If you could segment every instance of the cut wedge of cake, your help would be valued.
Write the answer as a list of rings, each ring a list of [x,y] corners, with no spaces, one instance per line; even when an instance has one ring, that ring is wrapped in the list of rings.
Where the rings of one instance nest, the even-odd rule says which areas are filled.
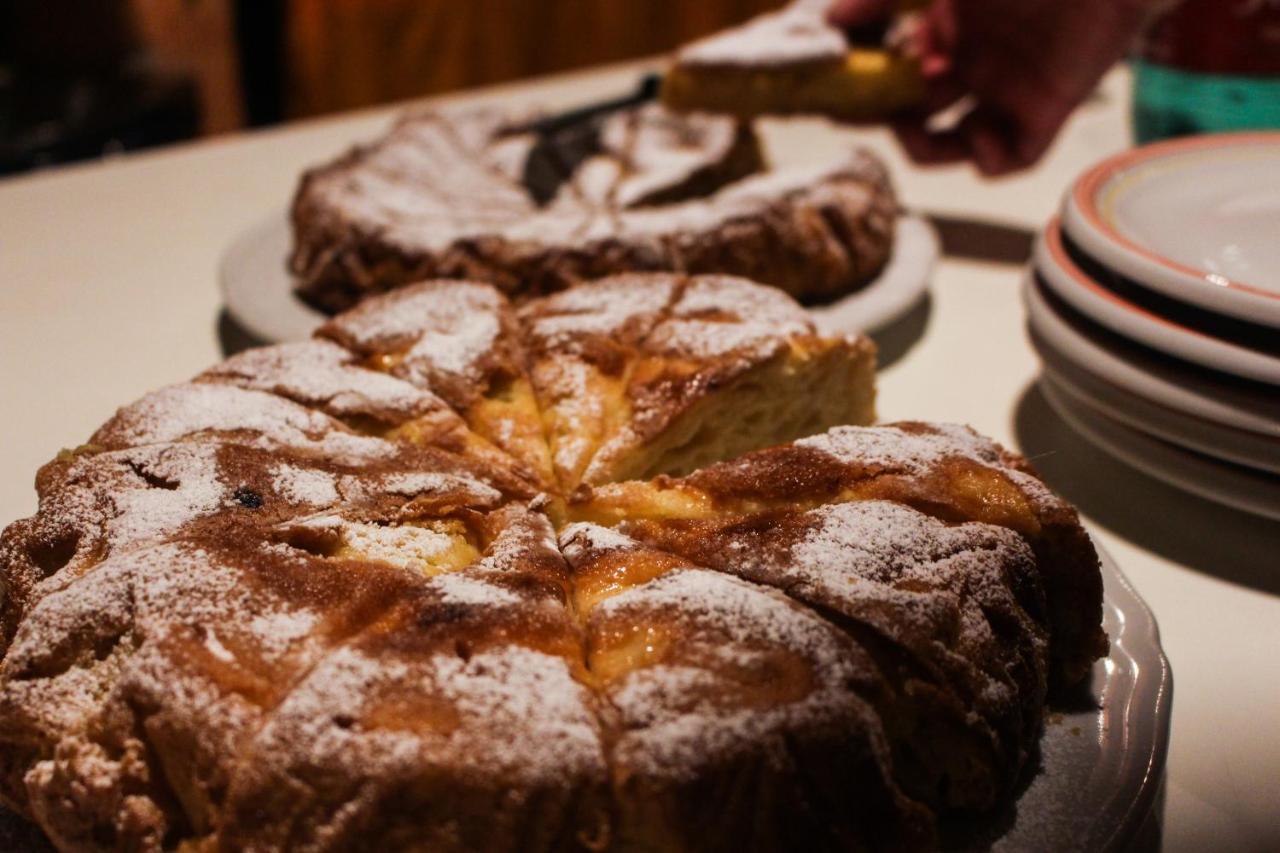
[[[797,0],[779,11],[760,16],[745,24],[692,43],[678,51],[664,79],[662,98],[667,107],[680,111],[698,110],[749,118],[765,115],[815,114],[851,121],[877,121],[919,103],[923,95],[923,83],[918,61],[889,48],[850,45],[845,33],[825,19],[831,3],[826,0]]]
[[[544,414],[557,478],[566,494],[578,486],[661,473],[683,473],[749,449],[819,432],[835,424],[864,424],[874,420],[874,348],[866,338],[819,336],[808,314],[784,294],[727,276],[618,276],[527,304],[519,313],[526,329],[533,382]]]

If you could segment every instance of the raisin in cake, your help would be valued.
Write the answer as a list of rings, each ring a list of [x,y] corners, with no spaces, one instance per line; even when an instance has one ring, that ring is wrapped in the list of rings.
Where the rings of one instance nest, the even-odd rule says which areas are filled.
[[[844,32],[826,21],[830,0],[797,0],[779,11],[759,16],[745,24],[692,43],[678,51],[664,81],[662,96],[665,105],[677,111],[702,110],[748,118],[772,114],[818,114],[851,121],[877,121],[919,102],[924,91],[918,63],[896,49],[850,45]]]
[[[505,113],[492,109],[417,112],[405,116],[385,137],[305,174],[292,204],[294,244],[290,265],[303,298],[326,311],[344,310],[364,297],[427,278],[463,278],[487,281],[510,295],[553,291],[571,283],[629,271],[670,271],[741,275],[807,298],[831,298],[868,282],[885,264],[892,244],[897,206],[883,166],[870,154],[859,150],[836,162],[791,169],[767,170],[751,129],[725,118],[676,116],[652,105],[605,119],[596,155],[565,165],[566,179],[549,203],[540,205],[525,180],[525,168],[537,138]]]
[[[36,822],[60,850],[638,850],[929,849],[939,816],[984,814],[1012,794],[1040,735],[1049,688],[1076,685],[1104,649],[1098,560],[1072,509],[1043,486],[1021,458],[961,427],[915,424],[825,429],[843,380],[854,417],[866,412],[865,343],[817,338],[775,291],[731,280],[659,276],[589,285],[513,311],[491,286],[452,281],[408,288],[337,318],[312,341],[251,351],[123,408],[87,441],[39,471],[39,511],[0,534],[0,801]],[[626,415],[605,431],[545,386],[560,371],[587,376],[580,393]],[[593,452],[562,456],[578,428]],[[628,423],[658,423],[620,442]]]

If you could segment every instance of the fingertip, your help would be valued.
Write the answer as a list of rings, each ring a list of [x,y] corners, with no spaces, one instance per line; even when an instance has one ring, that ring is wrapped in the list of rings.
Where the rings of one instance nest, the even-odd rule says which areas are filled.
[[[914,118],[896,120],[892,125],[893,131],[901,146],[912,161],[921,165],[941,165],[959,162],[968,158],[969,152],[964,139],[956,131],[932,132],[919,120]]]

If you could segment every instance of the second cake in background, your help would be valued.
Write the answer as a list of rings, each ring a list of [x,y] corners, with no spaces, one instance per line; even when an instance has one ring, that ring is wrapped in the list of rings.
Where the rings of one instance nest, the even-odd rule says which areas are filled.
[[[650,106],[612,115],[601,124],[592,157],[567,157],[565,180],[552,200],[541,206],[524,181],[525,166],[538,137],[520,128],[528,123],[492,109],[409,113],[384,137],[304,175],[292,207],[294,243],[290,264],[303,299],[328,312],[346,309],[367,296],[427,278],[462,278],[489,282],[513,297],[557,290],[569,284],[621,272],[656,271],[733,274],[774,285],[801,299],[828,299],[853,291],[879,274],[890,255],[898,206],[882,163],[861,149],[835,161],[797,168],[767,169],[754,132],[730,119],[698,115],[683,117]]]

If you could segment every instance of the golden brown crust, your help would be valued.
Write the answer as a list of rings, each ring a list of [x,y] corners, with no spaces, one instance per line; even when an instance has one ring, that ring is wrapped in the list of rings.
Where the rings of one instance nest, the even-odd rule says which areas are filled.
[[[700,110],[747,119],[765,115],[816,114],[853,122],[882,121],[897,112],[917,106],[923,98],[923,82],[918,59],[900,50],[901,33],[891,31],[882,46],[851,46],[845,33],[827,20],[824,4],[797,0],[778,10],[680,48],[663,80],[662,102],[676,111]]]
[[[519,180],[522,162],[533,142],[529,134],[510,134],[511,120],[491,110],[407,115],[385,138],[304,175],[291,209],[295,240],[291,263],[302,297],[326,311],[345,310],[364,297],[432,277],[483,280],[518,298],[558,290],[570,284],[628,271],[674,271],[737,275],[774,285],[800,298],[827,299],[851,291],[872,278],[887,263],[898,207],[882,166],[864,151],[824,168],[766,172],[755,136],[746,128],[705,116],[678,118],[652,107],[612,117],[606,125],[604,154],[586,162],[550,204],[538,209]]]
[[[988,810],[1009,791],[1038,735],[1050,669],[1085,665],[1097,652],[1096,559],[1070,508],[1044,490],[1019,458],[957,427],[841,428],[673,478],[576,489],[538,471],[519,432],[544,440],[535,366],[551,357],[583,359],[605,375],[635,376],[631,418],[663,423],[629,451],[640,455],[679,425],[686,397],[726,405],[725,386],[813,350],[854,365],[867,355],[863,343],[819,338],[784,296],[740,283],[666,276],[626,283],[635,304],[588,334],[612,285],[586,288],[516,314],[491,287],[457,282],[411,288],[334,321],[317,341],[248,353],[122,409],[81,448],[47,464],[36,478],[41,510],[0,535],[4,659],[0,663],[0,801],[36,821],[60,849],[344,850],[349,849],[912,849],[931,846],[937,813]],[[786,372],[768,373],[776,399],[815,405]],[[650,375],[636,367],[636,354],[667,365]],[[557,524],[565,513],[600,523]]]
[[[1035,476],[1026,460],[964,427],[907,422],[867,429],[837,428],[824,435],[752,453],[726,463],[709,466],[684,479],[657,478],[653,484],[625,483],[596,489],[590,498],[569,509],[571,517],[615,523],[625,518],[694,518],[786,508],[809,508],[832,502],[878,500],[896,502],[946,522],[978,522],[1006,527],[1024,537],[1035,552],[1046,595],[1051,642],[1051,680],[1055,689],[1068,689],[1087,676],[1091,663],[1106,652],[1106,639],[1101,627],[1102,587],[1097,555],[1072,506],[1051,493]]]

